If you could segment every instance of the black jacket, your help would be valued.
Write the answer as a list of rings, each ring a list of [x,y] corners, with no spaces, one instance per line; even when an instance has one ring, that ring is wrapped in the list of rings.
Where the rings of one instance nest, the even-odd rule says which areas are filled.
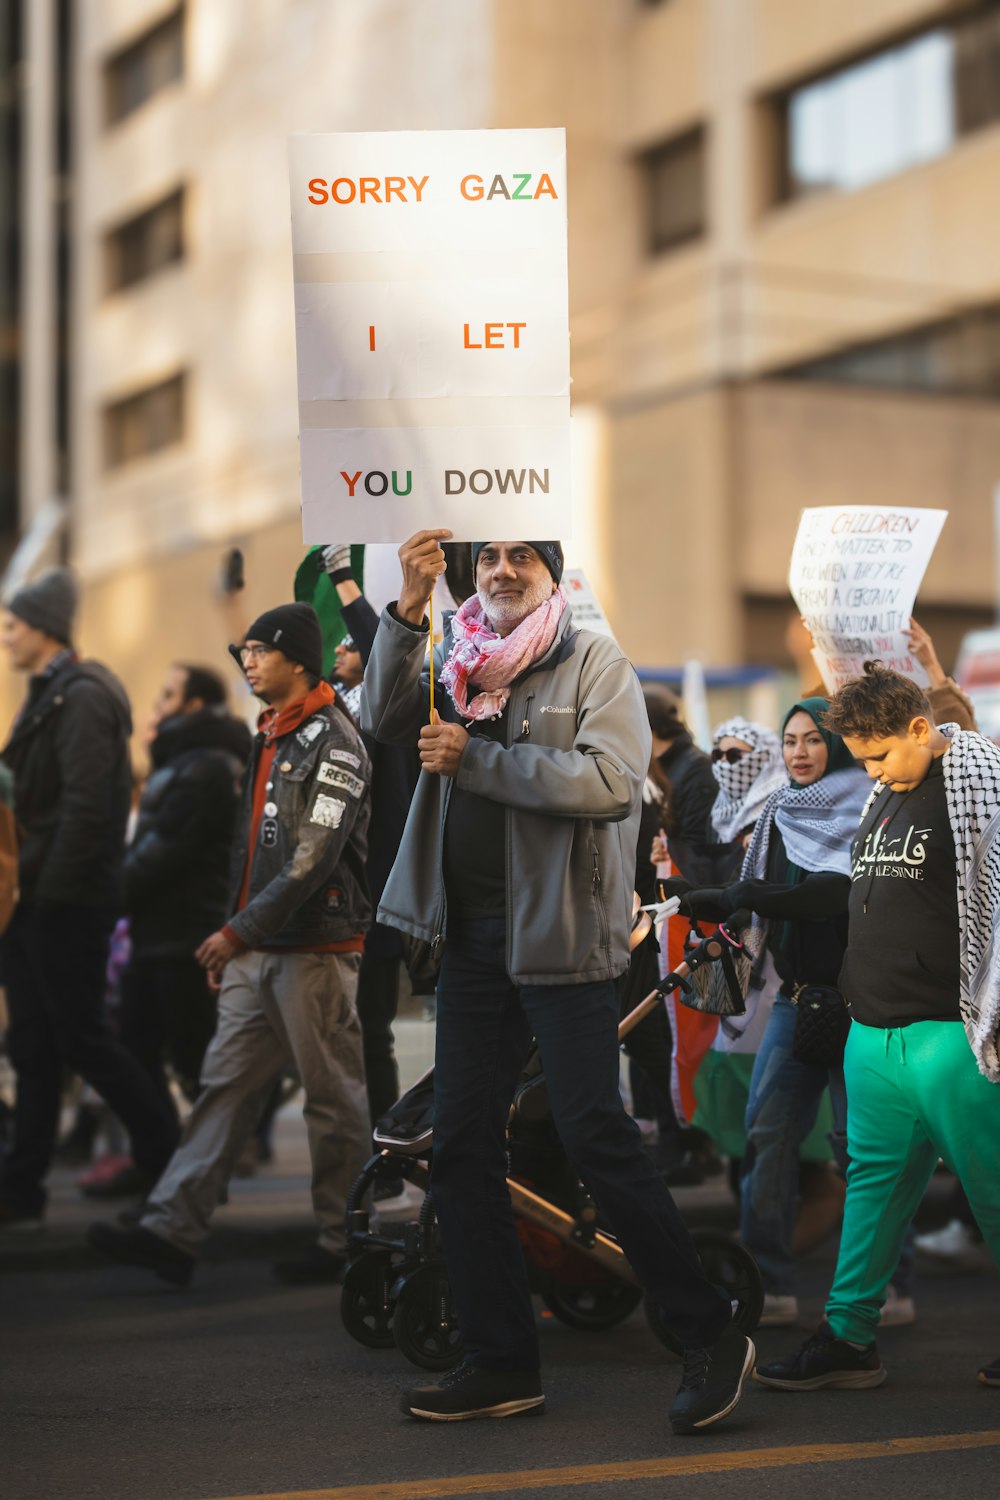
[[[372,916],[366,876],[371,769],[361,736],[348,716],[331,704],[319,708],[292,730],[278,738],[269,795],[252,854],[247,904],[226,925],[248,948],[294,949],[344,941],[368,930]],[[230,910],[236,909],[247,865],[255,773],[266,737],[260,732],[255,737],[243,795],[243,805],[230,868]]]
[[[138,957],[189,956],[206,936],[222,927],[228,913],[229,864],[239,807],[239,795],[252,740],[247,726],[220,708],[209,707],[172,717],[162,722],[150,749],[152,770],[141,799],[134,838],[126,853],[124,866],[125,908],[130,917],[133,952]]]
[[[689,732],[685,731],[671,742],[670,748],[660,756],[659,763],[670,782],[676,831],[669,839],[671,859],[685,879],[694,884],[713,884],[725,877],[720,872],[720,862],[726,861],[728,847],[716,843],[709,816],[720,789],[712,772],[710,757],[695,745]],[[733,860],[729,855],[727,875]]]
[[[118,909],[121,897],[121,864],[131,797],[129,746],[131,716],[126,692],[111,672],[100,663],[69,658],[51,674],[43,673],[31,679],[25,703],[1,756],[15,776],[15,805],[19,836],[19,874],[22,903],[51,906],[66,904]]]

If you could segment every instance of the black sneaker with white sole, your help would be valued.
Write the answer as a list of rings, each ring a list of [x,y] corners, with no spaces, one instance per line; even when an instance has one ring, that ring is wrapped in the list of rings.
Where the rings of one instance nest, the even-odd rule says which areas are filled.
[[[836,1337],[826,1320],[796,1353],[757,1368],[754,1378],[758,1383],[771,1388],[794,1391],[825,1389],[860,1389],[880,1386],[887,1379],[887,1372],[881,1361],[875,1341],[859,1350],[851,1343]]]
[[[753,1370],[756,1352],[753,1342],[731,1323],[720,1338],[709,1347],[685,1349],[682,1381],[670,1410],[670,1422],[675,1435],[687,1435],[711,1426],[729,1414],[739,1401],[744,1383]]]
[[[1000,1355],[996,1360],[980,1369],[977,1374],[977,1379],[981,1384],[991,1387],[1000,1387]]]
[[[406,1414],[420,1419],[436,1421],[457,1421],[490,1417],[498,1418],[544,1411],[545,1398],[542,1392],[540,1375],[538,1371],[512,1372],[481,1369],[464,1362],[443,1377],[439,1383],[410,1389],[401,1398],[401,1410]]]

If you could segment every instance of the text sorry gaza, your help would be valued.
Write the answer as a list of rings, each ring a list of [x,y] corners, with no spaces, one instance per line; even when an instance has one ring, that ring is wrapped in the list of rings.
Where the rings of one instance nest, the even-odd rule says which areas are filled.
[[[316,206],[331,205],[368,204],[387,205],[395,203],[422,204],[431,179],[428,173],[420,178],[398,175],[323,178],[319,176],[308,181],[307,202]],[[512,172],[505,175],[496,172],[489,182],[481,174],[469,173],[458,181],[458,192],[465,201],[477,202],[501,199],[511,202],[531,202],[545,198],[558,199],[558,194],[549,173]],[[433,194],[428,191],[427,202]]]

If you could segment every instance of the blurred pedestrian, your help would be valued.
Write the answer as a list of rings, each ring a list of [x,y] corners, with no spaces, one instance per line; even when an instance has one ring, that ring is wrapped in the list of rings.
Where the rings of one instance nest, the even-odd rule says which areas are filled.
[[[79,1074],[97,1090],[129,1130],[135,1163],[147,1182],[155,1181],[177,1141],[177,1120],[150,1089],[145,1071],[111,1034],[103,1010],[109,939],[120,912],[122,855],[131,795],[129,704],[121,684],[103,664],[80,659],[71,644],[77,599],[76,581],[68,570],[57,567],[20,589],[8,602],[3,641],[14,669],[29,675],[28,692],[1,757],[14,776],[19,843],[20,902],[3,940],[3,962],[10,1016],[7,1047],[18,1079],[13,1138],[0,1175],[0,1226],[16,1226],[41,1221],[46,1203],[45,1180],[57,1138],[63,1068]]]
[[[762,1041],[780,982],[766,948],[750,977],[743,1015],[724,1017],[696,1075],[695,1088],[698,1104],[693,1123],[707,1132],[721,1152],[731,1158],[730,1173],[737,1192],[741,1162],[746,1150],[745,1120],[754,1061]],[[725,878],[736,879],[754,828],[771,794],[789,783],[779,734],[771,727],[736,716],[720,723],[713,732],[712,768],[719,790],[710,821],[722,847],[731,850],[735,863]],[[831,1156],[827,1134],[830,1128],[829,1105],[824,1105],[816,1125],[800,1149],[801,1161],[810,1163],[805,1175],[800,1164],[800,1190],[804,1175],[821,1187],[823,1171]]]
[[[220,984],[217,1030],[202,1067],[202,1088],[185,1126],[181,1145],[151,1195],[135,1229],[94,1224],[89,1241],[119,1261],[149,1269],[167,1281],[186,1285],[222,1193],[276,1079],[293,1063],[304,1089],[312,1175],[312,1197],[320,1234],[304,1256],[277,1262],[276,1273],[286,1281],[334,1281],[346,1263],[346,1197],[369,1151],[369,1135],[360,1028],[355,1007],[357,972],[371,910],[364,876],[370,772],[366,751],[352,720],[322,676],[322,634],[313,607],[299,603],[271,608],[251,624],[241,648],[233,647],[254,692],[267,704],[254,739],[233,861],[229,920],[198,948],[198,961]]]
[[[709,756],[696,745],[683,719],[681,702],[666,686],[648,683],[642,690],[652,735],[653,754],[663,775],[670,784],[674,831],[669,842],[669,857],[677,873],[694,884],[720,883],[725,878],[719,863],[720,847],[711,827],[711,815],[719,790]]]
[[[124,894],[132,951],[121,978],[118,1029],[121,1040],[144,1067],[165,1108],[177,1115],[164,1067],[167,1060],[184,1096],[192,1102],[198,1093],[202,1060],[215,1029],[216,1003],[205,972],[194,956],[202,941],[224,924],[228,909],[229,866],[244,772],[251,745],[247,726],[227,713],[225,683],[217,673],[205,666],[175,664],[169,668],[154,705],[150,749],[151,770],[140,800],[135,830],[124,861]],[[91,1186],[89,1197],[112,1197],[138,1186],[129,1167]]]

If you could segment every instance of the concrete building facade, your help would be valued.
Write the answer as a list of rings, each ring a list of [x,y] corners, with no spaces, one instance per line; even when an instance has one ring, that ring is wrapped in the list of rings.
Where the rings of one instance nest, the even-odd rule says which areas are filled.
[[[26,68],[23,227],[35,250],[23,266],[23,383],[32,396],[21,430],[21,522],[28,525],[57,481],[52,335],[56,218],[42,181],[54,106],[44,96],[61,24],[71,25],[72,132],[68,365],[68,551],[86,583],[82,643],[119,669],[139,703],[169,660],[218,658],[226,627],[212,594],[222,551],[235,542],[246,550],[249,611],[288,596],[301,549],[286,139],[294,131],[567,125],[569,156],[570,292],[574,405],[585,424],[587,522],[577,547],[625,647],[638,664],[779,662],[788,603],[784,580],[798,513],[805,504],[876,502],[945,506],[952,512],[922,591],[922,607],[947,656],[963,629],[991,618],[996,588],[990,495],[1000,476],[1000,264],[992,242],[1000,205],[1000,6],[967,0],[479,0],[97,0],[73,6],[30,0]]]

